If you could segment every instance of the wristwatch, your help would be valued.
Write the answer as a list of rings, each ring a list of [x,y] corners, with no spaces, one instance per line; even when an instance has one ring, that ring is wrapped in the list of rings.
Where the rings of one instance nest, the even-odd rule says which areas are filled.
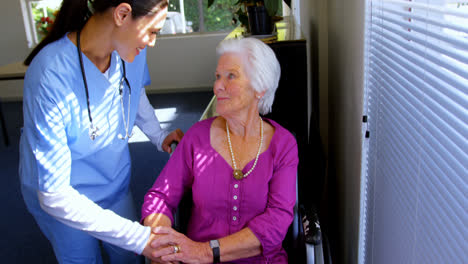
[[[213,253],[213,263],[220,263],[220,252],[219,241],[217,240],[210,240],[209,244],[212,249]]]

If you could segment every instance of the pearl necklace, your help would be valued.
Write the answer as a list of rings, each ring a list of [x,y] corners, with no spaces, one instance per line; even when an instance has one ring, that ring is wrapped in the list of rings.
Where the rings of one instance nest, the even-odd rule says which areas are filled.
[[[231,154],[233,166],[234,167],[233,176],[236,180],[240,180],[246,177],[253,171],[256,166],[259,156],[261,152],[263,141],[263,121],[261,117],[260,118],[260,125],[261,129],[260,134],[260,145],[253,165],[251,169],[245,174],[242,173],[242,170],[238,169],[237,166],[230,138],[230,134],[227,120],[226,124],[227,138],[229,147]]]

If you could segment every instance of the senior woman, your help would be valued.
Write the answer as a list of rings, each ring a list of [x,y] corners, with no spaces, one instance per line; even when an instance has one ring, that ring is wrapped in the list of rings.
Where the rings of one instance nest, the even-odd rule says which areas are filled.
[[[298,162],[297,143],[292,134],[275,122],[259,116],[270,112],[280,75],[279,63],[270,47],[257,39],[246,38],[221,41],[217,49],[219,58],[215,76],[214,90],[217,100],[216,111],[220,116],[200,121],[190,128],[150,190],[146,194],[142,210],[142,217],[145,225],[154,226],[153,231],[158,235],[151,247],[160,248],[154,256],[166,261],[180,261],[186,263],[216,263],[221,262],[244,263],[287,263],[287,255],[282,246],[282,242],[292,221],[296,194],[296,174]],[[191,189],[193,202],[191,215],[186,236],[170,228],[175,210],[185,191]]]

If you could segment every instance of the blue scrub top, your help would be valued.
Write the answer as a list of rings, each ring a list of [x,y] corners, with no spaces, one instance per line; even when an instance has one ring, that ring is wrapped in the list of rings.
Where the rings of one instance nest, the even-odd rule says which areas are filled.
[[[76,46],[66,36],[44,47],[34,59],[27,70],[24,82],[24,96],[23,100],[24,126],[20,141],[20,166],[19,170],[21,182],[27,190],[53,192],[64,186],[70,185],[105,209],[128,193],[131,169],[130,158],[127,140],[118,139],[118,134],[125,135],[125,130],[119,92],[119,86],[123,75],[121,58],[116,52],[112,52],[108,80],[86,56],[82,54],[89,92],[90,107],[93,124],[99,128],[99,135],[94,141],[89,138],[90,122],[88,116],[85,89]],[[138,109],[141,88],[151,83],[146,62],[146,48],[135,59],[132,63],[126,63],[126,74],[131,86],[131,94],[129,134],[133,126]],[[125,122],[127,121],[129,88],[125,84],[123,98]]]

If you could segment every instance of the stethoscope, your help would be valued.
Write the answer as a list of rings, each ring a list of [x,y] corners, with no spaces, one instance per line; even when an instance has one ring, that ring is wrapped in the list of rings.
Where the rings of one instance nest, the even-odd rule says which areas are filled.
[[[125,137],[118,133],[118,138],[123,140],[129,138],[133,136],[133,132],[129,133],[129,122],[131,102],[131,87],[129,82],[126,76],[126,72],[125,63],[122,58],[121,60],[123,71],[123,75],[119,85],[119,89],[120,101],[122,116],[124,122],[125,132]],[[89,96],[89,92],[85,73],[82,56],[80,42],[80,30],[77,33],[77,47],[80,64],[81,71],[86,93],[87,105],[88,115],[90,124],[89,131],[89,135],[91,140],[95,140],[98,135],[99,128],[93,124],[90,108]],[[123,88],[125,82],[129,90],[128,109],[127,116],[127,120],[125,120],[123,100]]]

